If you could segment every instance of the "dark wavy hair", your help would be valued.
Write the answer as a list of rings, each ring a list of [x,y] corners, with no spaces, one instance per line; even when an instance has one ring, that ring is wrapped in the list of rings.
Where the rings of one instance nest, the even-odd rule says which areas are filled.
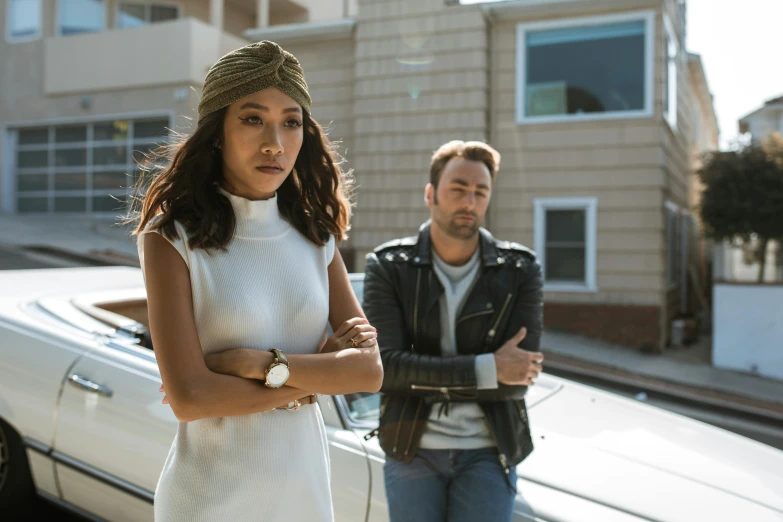
[[[188,137],[179,136],[174,144],[159,148],[146,157],[129,206],[129,214],[123,222],[134,225],[133,235],[139,235],[157,215],[162,217],[154,226],[170,239],[177,237],[175,219],[186,228],[190,248],[216,249],[225,250],[235,233],[236,219],[230,200],[216,189],[223,179],[221,150],[215,144],[222,141],[225,108],[201,118],[194,133]],[[303,115],[303,143],[292,171],[277,191],[278,208],[286,220],[312,242],[320,246],[325,245],[332,234],[338,242],[348,238],[353,180],[350,172],[343,173],[340,166],[342,159],[317,122],[305,111]]]

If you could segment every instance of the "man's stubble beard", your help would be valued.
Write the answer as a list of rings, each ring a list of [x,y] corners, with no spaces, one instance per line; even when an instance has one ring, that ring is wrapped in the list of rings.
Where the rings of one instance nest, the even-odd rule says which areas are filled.
[[[457,214],[466,214],[464,213],[455,213],[446,221],[436,216],[433,220],[437,223],[439,227],[450,237],[461,240],[469,240],[475,237],[478,233],[482,223],[480,221],[476,213],[472,212],[470,214],[474,219],[473,225],[458,225],[456,222],[456,218]],[[434,205],[438,207],[437,197],[434,197]]]

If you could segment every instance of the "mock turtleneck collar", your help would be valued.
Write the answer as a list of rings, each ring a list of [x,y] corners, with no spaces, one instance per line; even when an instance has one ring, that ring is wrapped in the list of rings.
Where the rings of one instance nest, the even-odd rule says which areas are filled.
[[[289,230],[291,226],[279,212],[277,193],[271,199],[253,201],[230,193],[221,187],[218,187],[218,191],[230,200],[236,217],[236,226],[235,237],[254,239],[273,239],[280,236]]]

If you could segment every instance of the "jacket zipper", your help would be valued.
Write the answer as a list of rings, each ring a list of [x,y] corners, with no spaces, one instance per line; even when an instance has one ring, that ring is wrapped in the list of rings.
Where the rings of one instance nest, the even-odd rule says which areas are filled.
[[[415,413],[414,418],[414,422],[412,426],[409,439],[408,444],[404,453],[404,456],[407,457],[408,456],[413,443],[414,435],[416,430],[415,427],[415,423],[418,422],[418,418],[422,405],[424,401],[420,399],[419,404]]]
[[[494,312],[491,310],[488,310],[484,311],[478,312],[459,318],[455,324],[455,327],[465,320],[484,315],[492,314]]]
[[[521,421],[527,424],[528,423],[527,416],[523,410],[521,403],[521,401],[517,400],[512,401],[514,402],[517,407],[519,415]]]
[[[486,422],[488,429],[497,448],[499,454],[498,459],[500,463],[503,468],[506,475],[508,477],[510,473],[510,469],[507,465],[508,461],[506,455],[502,451],[492,425],[489,421]],[[486,411],[485,414],[486,417]]]
[[[445,392],[449,390],[466,390],[475,388],[475,386],[454,386],[444,387],[421,385],[417,385],[413,384],[415,385],[411,385],[411,389],[418,390],[436,391],[440,391]]]
[[[493,327],[489,330],[486,341],[487,348],[496,334],[497,329],[513,296],[513,294],[509,292],[499,315]]]
[[[421,267],[417,271],[417,279],[414,306],[414,310],[413,327],[414,331],[413,342],[411,346],[411,350],[415,352],[415,344],[417,339],[418,315],[418,309],[421,278]],[[409,402],[410,397],[406,397],[398,422],[393,449],[393,453],[397,455],[399,441],[403,418]],[[416,414],[417,415],[423,401],[419,400],[419,407]],[[410,440],[409,445],[408,450],[410,447]]]
[[[414,307],[414,311],[413,326],[414,332],[412,347],[412,351],[415,351],[415,344],[417,340],[418,312],[419,296],[420,292],[421,272],[421,267],[417,271],[417,279],[415,296]]]
[[[401,414],[398,421],[398,426],[396,431],[394,444],[393,449],[393,453],[397,453],[398,444],[401,430],[402,426],[402,420],[404,416],[404,413],[406,409],[410,399],[410,397],[406,397]]]

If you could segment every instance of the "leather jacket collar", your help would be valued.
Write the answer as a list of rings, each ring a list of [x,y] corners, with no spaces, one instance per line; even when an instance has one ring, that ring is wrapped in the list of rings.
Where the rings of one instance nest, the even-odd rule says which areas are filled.
[[[479,230],[480,237],[479,244],[481,251],[482,266],[487,267],[496,266],[505,262],[505,258],[500,253],[497,247],[497,240],[483,226]],[[429,220],[420,227],[417,239],[415,255],[411,263],[418,266],[432,266],[432,244],[430,230],[431,220]]]

